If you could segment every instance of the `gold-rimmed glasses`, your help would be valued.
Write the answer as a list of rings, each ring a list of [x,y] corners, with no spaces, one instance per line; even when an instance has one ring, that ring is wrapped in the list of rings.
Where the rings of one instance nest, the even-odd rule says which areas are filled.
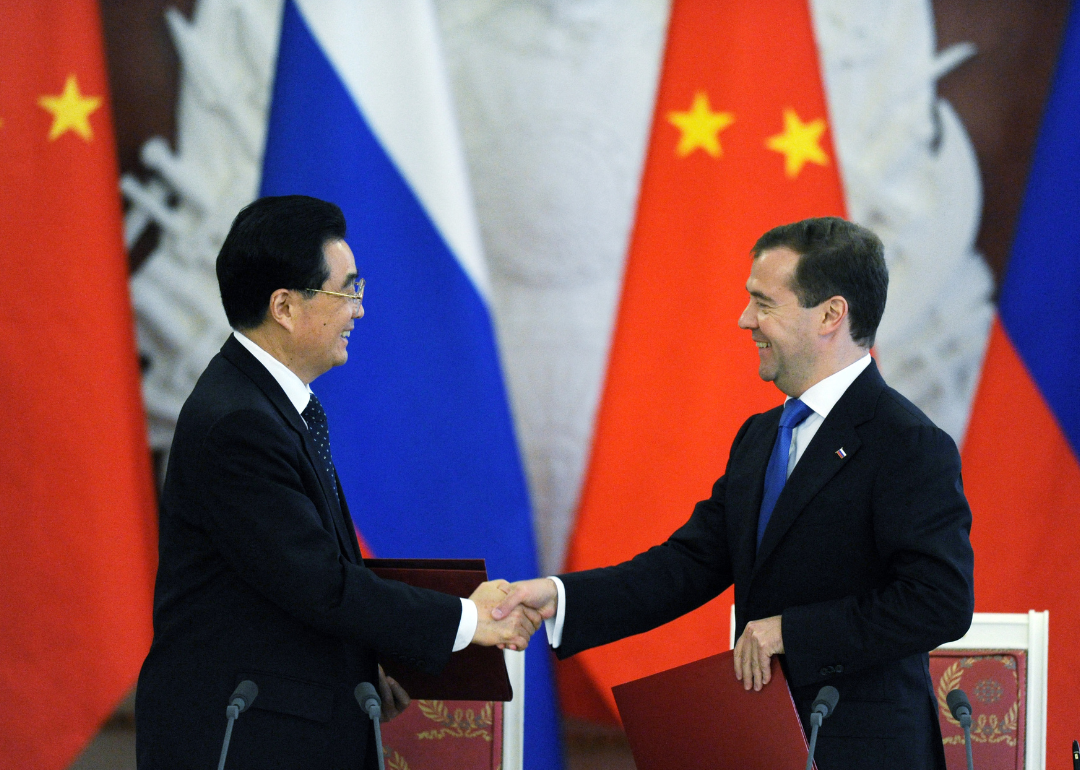
[[[354,283],[354,294],[349,294],[318,289],[305,289],[302,291],[321,293],[333,296],[342,297],[348,299],[357,306],[362,305],[364,295],[365,283],[365,279],[361,278]]]

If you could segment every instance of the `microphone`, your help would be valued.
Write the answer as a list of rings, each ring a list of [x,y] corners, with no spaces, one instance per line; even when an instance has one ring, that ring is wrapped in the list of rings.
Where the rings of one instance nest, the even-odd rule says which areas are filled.
[[[806,770],[812,770],[818,732],[823,720],[833,713],[839,700],[839,693],[835,687],[828,685],[821,688],[812,705],[810,719],[812,727]]]
[[[954,689],[947,694],[946,701],[952,715],[960,724],[964,730],[966,751],[967,765],[968,770],[973,770],[973,763],[970,728],[972,721],[972,708],[969,700],[962,689]]]
[[[234,723],[238,715],[249,708],[258,694],[258,686],[250,680],[243,680],[236,688],[230,697],[226,712],[227,716],[227,725],[221,753],[218,766],[218,770],[224,769]]]
[[[952,715],[960,723],[962,727],[970,727],[972,710],[971,705],[964,691],[959,689],[954,689],[947,694],[946,701]]]
[[[384,756],[382,743],[380,722],[381,714],[381,700],[374,686],[369,682],[364,681],[358,684],[354,690],[354,695],[362,711],[370,717],[374,724],[376,748],[379,770],[384,770]]]
[[[825,686],[821,688],[812,706],[811,722],[815,721],[814,717],[818,716],[817,722],[820,726],[822,720],[830,716],[835,709],[839,698],[839,694],[835,687],[829,686]]]
[[[250,680],[243,680],[236,688],[230,698],[230,704],[227,709],[227,715],[231,714],[234,719],[241,713],[249,708],[251,704],[258,695],[258,689],[256,684]]]

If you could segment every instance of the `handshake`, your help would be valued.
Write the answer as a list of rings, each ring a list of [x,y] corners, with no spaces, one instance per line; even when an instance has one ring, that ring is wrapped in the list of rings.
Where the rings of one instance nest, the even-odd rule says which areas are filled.
[[[501,649],[524,650],[527,646],[530,638],[540,626],[543,620],[554,618],[557,608],[558,594],[555,582],[548,577],[512,583],[502,580],[495,580],[482,583],[469,598],[476,604],[478,615],[477,627],[471,643],[483,646],[497,646]]]

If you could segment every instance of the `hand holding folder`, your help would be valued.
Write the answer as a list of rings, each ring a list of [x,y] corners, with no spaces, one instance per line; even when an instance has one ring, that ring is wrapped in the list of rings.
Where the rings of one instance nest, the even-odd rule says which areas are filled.
[[[483,647],[472,644],[453,655],[441,674],[434,676],[400,662],[392,660],[382,661],[386,674],[396,680],[413,699],[497,701],[510,701],[513,694],[501,651],[495,647]],[[488,579],[484,559],[365,559],[363,564],[381,578],[395,580],[418,587],[431,589],[468,599]],[[475,597],[480,615],[479,636],[489,643],[497,641],[489,612],[505,594],[498,591],[482,592]],[[539,623],[538,619],[530,624],[534,629]]]

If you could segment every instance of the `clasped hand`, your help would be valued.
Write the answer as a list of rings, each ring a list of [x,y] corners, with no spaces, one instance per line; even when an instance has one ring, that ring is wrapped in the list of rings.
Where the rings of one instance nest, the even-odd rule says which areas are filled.
[[[512,584],[504,580],[495,580],[482,583],[469,598],[476,604],[478,615],[477,627],[472,642],[484,646],[496,646],[513,650],[525,650],[531,636],[539,627],[543,619],[541,613],[526,605],[518,605],[507,609],[507,611],[496,615],[493,611],[506,604]]]

